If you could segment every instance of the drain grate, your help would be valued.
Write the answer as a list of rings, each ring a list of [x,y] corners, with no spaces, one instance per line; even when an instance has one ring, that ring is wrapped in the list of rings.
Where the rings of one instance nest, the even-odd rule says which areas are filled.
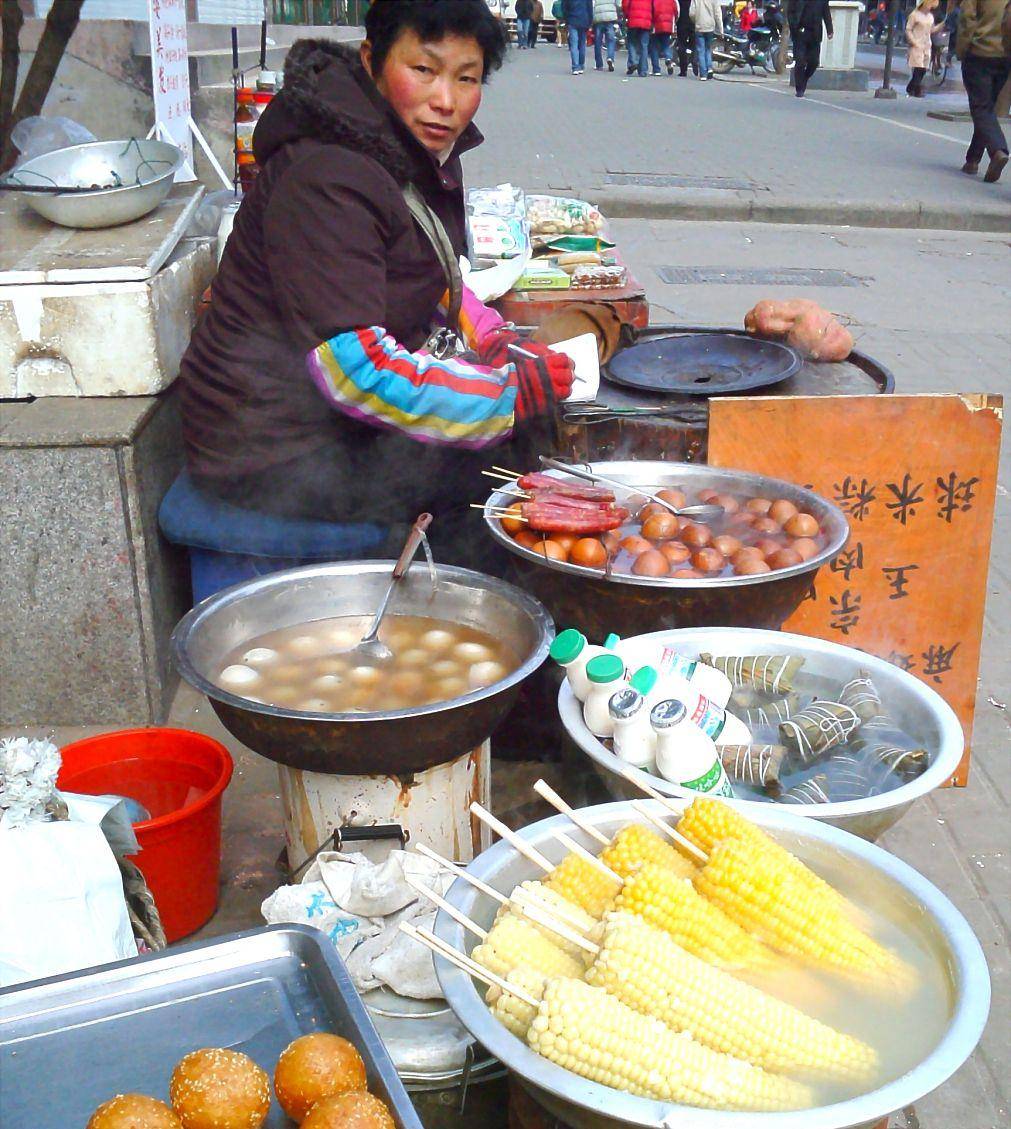
[[[858,287],[866,284],[864,279],[844,271],[818,268],[761,268],[711,267],[684,267],[670,266],[657,268],[657,274],[664,283],[675,285],[686,285],[707,283],[737,285],[778,285],[844,287]]]
[[[643,174],[620,172],[609,172],[605,175],[604,184],[612,186],[632,186],[666,188],[676,188],[692,190],[710,189],[754,191],[763,187],[751,181],[730,178],[666,174]]]

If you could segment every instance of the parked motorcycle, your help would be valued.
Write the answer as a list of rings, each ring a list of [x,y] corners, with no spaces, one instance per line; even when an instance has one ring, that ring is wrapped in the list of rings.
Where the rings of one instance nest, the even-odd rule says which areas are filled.
[[[768,73],[775,71],[776,54],[780,46],[780,37],[771,29],[764,27],[755,27],[746,34],[729,32],[715,39],[713,46],[713,64],[715,73],[726,74],[738,68],[749,67],[753,74],[758,66]],[[792,60],[789,56],[784,63],[787,67]]]

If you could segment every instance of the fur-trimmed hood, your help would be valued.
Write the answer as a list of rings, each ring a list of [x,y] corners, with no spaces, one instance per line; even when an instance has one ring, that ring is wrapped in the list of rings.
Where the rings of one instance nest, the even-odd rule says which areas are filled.
[[[402,186],[416,177],[419,164],[431,166],[433,158],[396,117],[363,68],[356,50],[329,39],[301,39],[291,46],[285,64],[283,89],[267,108],[256,126],[253,149],[261,167],[284,145],[304,137],[313,138],[323,143],[335,143],[374,159]],[[460,137],[452,155],[457,156],[479,145],[483,138],[472,122]]]

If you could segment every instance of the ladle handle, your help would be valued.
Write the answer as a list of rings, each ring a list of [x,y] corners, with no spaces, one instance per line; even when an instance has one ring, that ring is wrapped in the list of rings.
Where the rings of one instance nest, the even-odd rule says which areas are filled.
[[[392,572],[392,578],[398,580],[404,575],[413,560],[423,536],[433,521],[433,514],[425,512],[418,516],[409,534],[400,557],[396,563]]]

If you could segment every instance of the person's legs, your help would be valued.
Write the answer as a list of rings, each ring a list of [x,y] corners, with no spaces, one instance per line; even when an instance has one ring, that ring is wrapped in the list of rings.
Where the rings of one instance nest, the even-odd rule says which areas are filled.
[[[706,77],[710,79],[713,78],[713,46],[715,39],[715,32],[705,32],[706,54]]]
[[[1008,76],[1009,64],[999,59],[985,59],[970,53],[962,60],[962,80],[965,87],[974,126],[974,132],[966,157],[966,165],[977,165],[985,153],[993,159],[995,154],[1008,151],[1007,141],[995,112],[997,98]]]
[[[674,71],[673,62],[673,37],[672,33],[663,33],[660,37],[661,54],[665,64],[668,75],[672,75]]]
[[[627,59],[626,72],[629,76],[638,69],[638,32],[633,29],[626,29],[626,41]]]
[[[655,33],[651,33],[649,39],[648,50],[651,73],[655,76],[661,74],[660,65],[660,36]]]
[[[529,34],[529,20],[516,18],[516,27],[517,45],[518,49],[524,49],[527,47]]]
[[[581,29],[578,33],[578,48],[579,68],[581,71],[585,68],[587,45],[587,29]]]
[[[580,38],[582,35],[583,43],[583,48],[585,53],[585,33],[581,33],[578,29],[570,26],[567,30],[568,42],[571,66],[573,73],[577,73],[581,67],[579,56]]]
[[[539,21],[530,20],[529,22],[528,43],[528,47],[532,49],[536,47],[539,31]]]
[[[594,32],[594,56],[595,68],[598,70],[604,70],[604,29],[606,25],[602,23],[596,23],[593,28]]]
[[[607,57],[609,69],[613,70],[613,65],[616,54],[617,46],[617,33],[615,25],[611,23],[604,25],[607,44]]]
[[[651,35],[649,29],[636,29],[634,33],[637,37],[638,41],[637,47],[638,69],[638,76],[643,77],[648,76],[650,63],[649,50]]]

